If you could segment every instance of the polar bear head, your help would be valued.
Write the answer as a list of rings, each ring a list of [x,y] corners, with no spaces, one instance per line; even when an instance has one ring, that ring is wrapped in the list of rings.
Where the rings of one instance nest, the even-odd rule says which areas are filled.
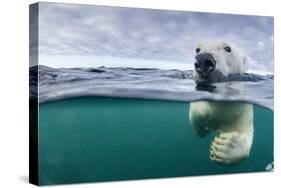
[[[194,77],[196,82],[198,83],[202,82],[206,83],[210,83],[220,81],[224,77],[230,74],[245,73],[248,67],[248,62],[247,57],[239,53],[234,47],[227,43],[223,42],[216,42],[214,43],[206,43],[197,45],[195,51],[196,53],[195,58],[196,60],[194,64]]]

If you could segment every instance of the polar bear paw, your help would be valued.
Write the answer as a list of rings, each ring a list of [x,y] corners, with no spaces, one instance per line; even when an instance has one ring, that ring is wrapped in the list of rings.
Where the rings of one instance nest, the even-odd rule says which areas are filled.
[[[236,132],[230,132],[226,133],[222,133],[216,136],[212,142],[210,146],[210,159],[215,162],[221,165],[227,166],[236,165],[240,163],[249,156],[249,154],[251,146],[251,141],[247,140],[247,137]]]

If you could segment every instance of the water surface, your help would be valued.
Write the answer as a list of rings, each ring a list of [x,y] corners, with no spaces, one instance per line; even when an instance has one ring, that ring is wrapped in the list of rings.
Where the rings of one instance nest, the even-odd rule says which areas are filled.
[[[39,73],[39,99],[40,103],[57,100],[76,97],[91,96],[124,97],[147,99],[161,99],[173,101],[184,101],[186,102],[203,99],[209,99],[219,101],[245,101],[261,105],[268,108],[273,109],[273,75],[261,75],[250,73],[231,75],[223,80],[225,82],[215,83],[215,87],[210,90],[197,90],[194,82],[192,70],[167,70],[147,68],[126,68],[122,67],[112,68],[107,67],[89,68],[63,68],[57,69],[39,65],[41,66],[35,66],[30,69],[30,76],[31,87],[31,96],[37,97],[36,78]]]

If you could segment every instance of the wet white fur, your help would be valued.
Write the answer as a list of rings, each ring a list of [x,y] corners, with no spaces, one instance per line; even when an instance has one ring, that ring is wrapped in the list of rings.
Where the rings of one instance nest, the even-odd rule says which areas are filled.
[[[234,46],[231,46],[231,45],[224,42],[215,42],[217,43],[212,42],[214,43],[210,43],[200,44],[196,47],[201,49],[199,53],[204,53],[206,52],[211,53],[216,61],[216,69],[220,70],[224,75],[227,75],[237,73],[243,73],[247,71],[248,67],[248,60],[246,56],[241,54],[236,50]],[[231,47],[232,50],[230,54],[224,50],[225,47]]]
[[[215,130],[216,135],[210,146],[210,159],[215,162],[222,165],[234,165],[238,164],[249,156],[252,144],[254,128],[253,127],[253,105],[244,103],[221,102],[201,101],[190,103],[189,119],[191,124],[196,131],[198,135],[206,134]],[[226,43],[215,43],[211,44],[201,44],[197,46],[201,49],[200,53],[207,52],[213,55],[217,63],[217,67],[222,73],[226,75],[234,73],[244,73],[247,69],[248,64],[247,59],[245,56],[239,54],[233,47]],[[229,46],[232,48],[232,52],[228,53],[224,51],[224,47]]]

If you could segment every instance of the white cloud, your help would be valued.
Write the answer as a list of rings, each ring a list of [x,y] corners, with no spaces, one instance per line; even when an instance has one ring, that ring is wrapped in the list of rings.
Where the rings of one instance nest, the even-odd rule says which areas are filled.
[[[131,58],[136,58],[169,62],[193,63],[194,48],[196,44],[203,41],[218,40],[222,40],[232,43],[240,49],[252,59],[254,64],[259,64],[256,67],[272,72],[273,66],[273,20],[271,17],[253,16],[244,16],[221,14],[196,13],[192,12],[125,8],[98,6],[45,3],[40,3],[39,55],[61,55],[65,56],[69,55],[94,56],[113,56]]]

